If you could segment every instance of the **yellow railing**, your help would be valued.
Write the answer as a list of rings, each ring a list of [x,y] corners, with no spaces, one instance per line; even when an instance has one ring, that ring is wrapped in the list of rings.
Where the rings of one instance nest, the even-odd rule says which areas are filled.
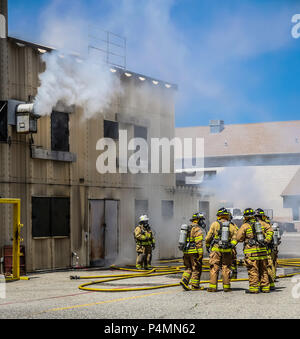
[[[20,248],[20,244],[23,239],[21,239],[20,234],[21,228],[24,226],[20,223],[21,205],[21,200],[19,199],[7,199],[4,198],[0,199],[0,204],[12,204],[13,206],[14,215],[13,220],[13,257],[12,276],[7,278],[10,278],[14,280],[20,280],[20,255],[21,257]]]

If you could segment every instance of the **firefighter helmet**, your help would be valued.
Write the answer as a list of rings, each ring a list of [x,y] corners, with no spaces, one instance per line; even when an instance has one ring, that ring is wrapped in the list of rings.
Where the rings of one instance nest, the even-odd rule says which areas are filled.
[[[263,209],[259,208],[255,210],[255,215],[258,216],[265,216],[265,213]]]
[[[191,219],[190,219],[191,221],[198,220],[205,220],[204,213],[199,212],[194,214],[193,215]]]
[[[219,217],[220,216],[225,216],[223,215],[227,216],[230,216],[229,211],[225,208],[224,207],[220,208],[217,212],[217,216]]]
[[[244,210],[244,217],[251,217],[255,216],[255,212],[252,208],[248,208]]]
[[[142,215],[141,217],[140,215],[139,222],[142,223],[148,223],[149,221],[149,219],[147,215]]]

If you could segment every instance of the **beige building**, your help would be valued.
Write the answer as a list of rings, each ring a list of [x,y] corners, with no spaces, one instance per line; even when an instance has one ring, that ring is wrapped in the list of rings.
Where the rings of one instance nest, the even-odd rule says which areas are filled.
[[[256,208],[273,209],[273,220],[284,223],[294,223],[297,228],[300,223],[299,212],[300,205],[298,195],[294,192],[299,181],[300,159],[300,121],[290,121],[246,124],[226,125],[220,120],[210,122],[210,126],[203,126],[184,128],[176,128],[176,136],[182,139],[187,137],[204,139],[204,161],[205,181],[199,185],[210,198],[206,203],[210,205],[211,219],[218,207],[224,205],[241,209],[251,207]]]
[[[21,199],[21,221],[24,225],[22,233],[27,271],[63,268],[67,268],[76,264],[80,266],[103,265],[112,262],[135,263],[135,247],[133,232],[138,216],[145,213],[149,214],[152,226],[156,234],[158,245],[154,256],[162,258],[178,256],[177,243],[180,224],[188,221],[189,216],[197,210],[201,196],[198,188],[176,187],[175,174],[99,174],[96,168],[96,161],[101,152],[96,150],[97,141],[104,137],[112,138],[118,143],[120,130],[127,130],[129,139],[135,136],[146,139],[166,137],[170,139],[174,138],[174,96],[178,87],[144,76],[145,81],[140,80],[141,75],[130,71],[131,77],[125,76],[125,69],[116,69],[123,88],[122,93],[115,96],[110,106],[90,119],[83,119],[83,110],[77,107],[70,109],[54,109],[50,116],[44,116],[37,120],[37,132],[24,134],[16,131],[21,125],[16,126],[16,110],[19,103],[30,102],[35,98],[39,84],[38,75],[46,69],[41,59],[41,53],[52,53],[49,48],[7,36],[7,1],[0,0],[1,23],[0,56],[0,197]],[[8,206],[0,206],[0,248],[11,244],[12,232],[12,209]]]

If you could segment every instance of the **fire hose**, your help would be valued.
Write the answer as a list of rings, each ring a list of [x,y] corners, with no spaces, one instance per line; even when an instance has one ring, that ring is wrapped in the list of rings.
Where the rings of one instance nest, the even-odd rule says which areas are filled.
[[[163,266],[154,266],[150,271],[140,270],[129,267],[119,267],[112,265],[111,269],[134,272],[133,273],[123,274],[102,275],[92,276],[70,276],[70,279],[84,279],[91,280],[90,282],[82,284],[78,287],[80,290],[100,292],[123,292],[134,291],[151,290],[179,286],[179,283],[157,285],[157,286],[121,288],[100,288],[92,287],[90,286],[116,281],[128,279],[159,276],[176,274],[180,274],[185,267],[181,265]],[[276,276],[277,279],[286,278],[300,274],[300,258],[296,258],[294,259],[278,259],[277,263],[278,267],[285,268],[283,267],[293,268],[298,271],[288,274],[284,274]],[[202,268],[202,272],[209,272],[208,260],[204,259]],[[179,262],[181,261],[177,259],[172,260],[163,260],[159,262],[163,264]],[[248,278],[242,278],[238,279],[231,279],[232,282],[237,282],[248,281]],[[239,266],[244,266],[243,261],[238,261]],[[209,280],[204,280],[199,283],[209,283]],[[93,280],[91,279],[101,279],[99,280]],[[222,280],[218,280],[220,283]]]

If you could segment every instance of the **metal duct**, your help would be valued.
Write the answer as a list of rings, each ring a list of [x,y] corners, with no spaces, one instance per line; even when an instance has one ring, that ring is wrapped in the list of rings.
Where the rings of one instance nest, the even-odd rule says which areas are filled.
[[[32,103],[28,104],[21,104],[17,106],[17,108],[16,112],[19,113],[34,113],[34,104]]]

